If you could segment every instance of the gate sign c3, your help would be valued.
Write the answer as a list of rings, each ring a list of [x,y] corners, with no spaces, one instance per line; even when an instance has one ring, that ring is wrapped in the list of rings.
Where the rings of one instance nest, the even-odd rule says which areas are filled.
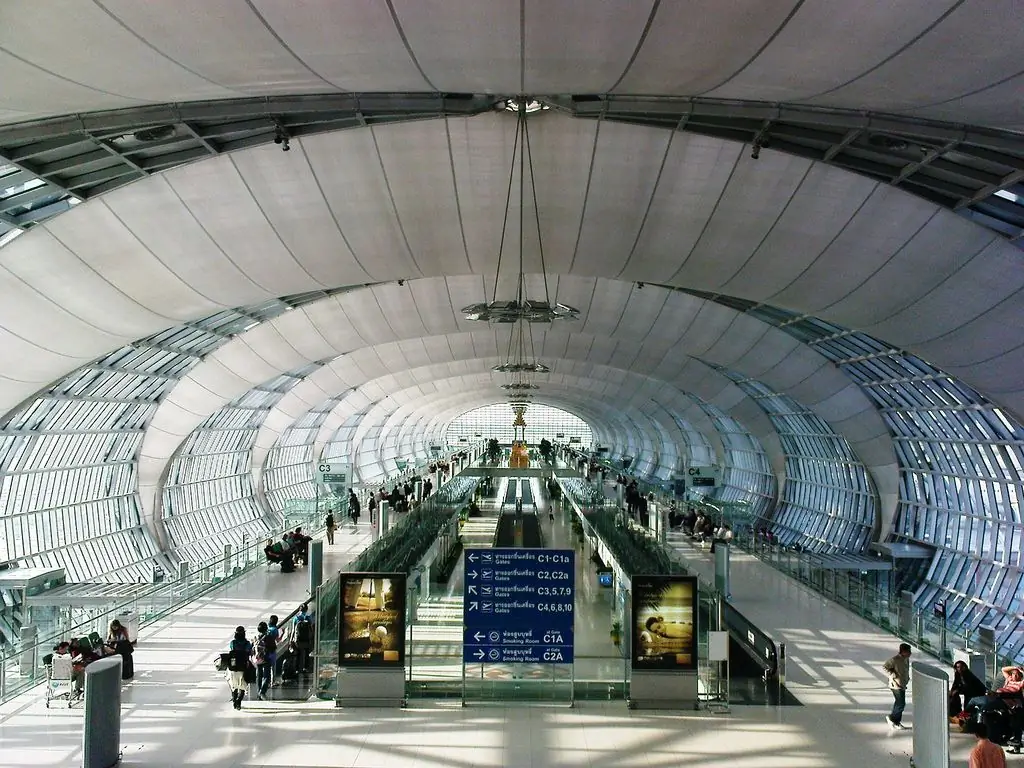
[[[335,484],[348,485],[349,473],[349,467],[347,464],[333,463],[319,463],[315,466],[317,470],[316,474],[318,482],[326,484]]]

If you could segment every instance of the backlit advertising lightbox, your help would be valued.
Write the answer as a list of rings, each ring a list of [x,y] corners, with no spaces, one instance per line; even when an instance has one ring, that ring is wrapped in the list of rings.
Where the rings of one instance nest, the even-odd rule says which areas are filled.
[[[696,577],[674,575],[639,575],[632,578],[632,622],[631,664],[633,670],[696,670],[698,662],[697,640],[698,586]]]
[[[345,667],[402,667],[404,663],[406,575],[399,573],[361,573],[341,572],[340,577],[341,604],[339,638],[339,665]]]

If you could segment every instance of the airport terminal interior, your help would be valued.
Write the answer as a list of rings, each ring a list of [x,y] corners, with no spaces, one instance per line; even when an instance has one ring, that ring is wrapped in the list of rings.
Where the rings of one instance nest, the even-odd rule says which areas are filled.
[[[886,722],[893,700],[882,664],[908,641],[913,659],[951,672],[957,658],[998,686],[1001,666],[1024,665],[1024,23],[1015,0],[686,0],[5,0],[0,9],[0,495],[0,753],[6,766],[94,766],[119,708],[112,744],[121,765],[303,768],[307,766],[682,766],[866,768],[912,765],[918,686],[911,685],[903,730]],[[473,644],[478,550],[511,548],[568,563],[561,586],[522,586],[572,616],[545,618],[543,659]],[[250,638],[273,613],[280,617],[282,663],[264,697],[251,686],[237,710],[220,660],[239,625]],[[964,766],[976,738],[948,722],[950,765]],[[688,589],[685,607],[656,608],[645,588]],[[74,638],[98,659],[66,664],[57,644]],[[121,670],[120,698],[100,695],[108,668]],[[297,610],[309,602],[314,639],[302,640]]]

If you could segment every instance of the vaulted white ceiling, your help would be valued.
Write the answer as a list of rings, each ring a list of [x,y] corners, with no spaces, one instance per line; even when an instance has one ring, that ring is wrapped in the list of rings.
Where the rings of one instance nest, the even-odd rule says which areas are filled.
[[[292,139],[289,153],[263,145],[177,167],[97,196],[0,247],[0,414],[69,372],[126,343],[218,311],[308,291],[370,285],[302,308],[243,334],[196,367],[161,404],[144,440],[140,470],[144,504],[151,513],[164,467],[188,433],[220,407],[283,371],[328,361],[281,400],[257,438],[257,460],[297,417],[344,391],[419,394],[426,408],[442,387],[460,390],[467,405],[500,394],[486,370],[504,349],[504,332],[468,324],[457,310],[492,292],[516,122],[512,115],[493,113],[362,127]],[[875,335],[961,378],[1015,414],[1024,417],[1023,270],[1019,250],[997,234],[904,190],[827,164],[765,147],[756,159],[741,142],[621,122],[575,119],[554,110],[529,117],[543,252],[553,298],[583,309],[580,321],[536,332],[537,352],[551,365],[551,402],[599,414],[621,407],[643,412],[653,392],[699,419],[684,391],[715,402],[775,448],[771,424],[714,365],[757,379],[809,407],[849,439],[885,494],[895,494],[895,464],[888,432],[874,408],[840,370],[786,334],[739,312],[670,289],[687,288],[778,306]],[[339,92],[606,94],[734,99],[891,113],[1017,130],[1024,128],[1019,26],[1011,0],[916,0],[868,6],[843,0],[698,0],[686,3],[626,0],[343,0],[176,0],[173,4],[124,0],[35,0],[0,4],[0,122],[173,102]],[[523,248],[533,296],[540,295],[538,239],[511,227],[505,256]],[[510,292],[512,274],[504,271],[497,294]]]
[[[0,9],[0,66],[5,75],[0,97],[0,121],[160,103],[304,93],[420,91],[424,92],[574,94],[661,94],[866,109],[1015,129],[1022,127],[1019,5],[1013,0],[902,0],[898,3],[858,3],[847,0],[691,0],[685,3],[656,0],[330,0],[176,0],[170,3],[130,0],[6,0]]]

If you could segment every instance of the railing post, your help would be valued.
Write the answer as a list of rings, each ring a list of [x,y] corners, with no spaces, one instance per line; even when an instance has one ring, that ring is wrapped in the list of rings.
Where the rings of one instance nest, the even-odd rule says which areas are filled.
[[[777,705],[782,705],[783,701],[783,694],[786,678],[786,644],[782,642],[778,644],[778,668],[777,672],[778,690],[778,698]]]

